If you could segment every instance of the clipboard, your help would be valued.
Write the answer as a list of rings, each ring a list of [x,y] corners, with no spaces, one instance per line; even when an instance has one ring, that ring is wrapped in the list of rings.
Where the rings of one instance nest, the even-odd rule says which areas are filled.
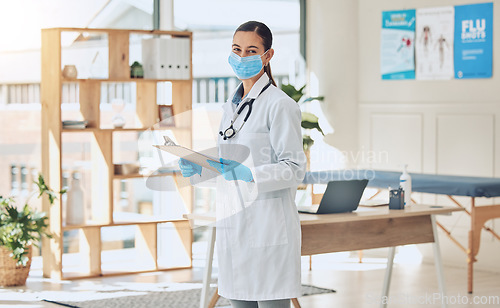
[[[206,161],[209,160],[222,164],[219,159],[193,150],[176,144],[167,136],[163,136],[165,140],[165,145],[152,145],[159,149],[167,152],[196,164],[197,164],[203,167],[219,173],[220,172]]]

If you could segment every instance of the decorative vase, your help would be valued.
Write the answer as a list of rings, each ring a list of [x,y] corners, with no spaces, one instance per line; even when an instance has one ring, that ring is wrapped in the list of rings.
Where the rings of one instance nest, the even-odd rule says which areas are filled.
[[[72,178],[71,184],[67,192],[66,221],[67,225],[76,225],[85,223],[84,210],[84,194],[83,190],[81,186],[79,173],[74,172]]]
[[[101,79],[106,79],[108,74],[107,69],[107,64],[103,58],[100,54],[99,51],[97,51],[91,62],[90,67],[90,72],[89,70],[90,76],[89,74],[90,78]]]
[[[5,246],[0,246],[0,286],[4,287],[11,286],[21,286],[25,285],[30,270],[32,257],[32,248],[30,245],[28,248],[28,255],[27,253],[28,261],[26,265],[27,266],[17,265],[17,261],[10,256],[10,252]]]
[[[122,99],[116,98],[112,100],[112,108],[115,113],[115,114],[112,119],[112,123],[115,128],[120,128],[124,127],[125,123],[125,119],[121,114],[125,107],[125,103]]]
[[[76,79],[77,77],[77,70],[75,65],[65,65],[63,69],[62,74],[65,79]]]

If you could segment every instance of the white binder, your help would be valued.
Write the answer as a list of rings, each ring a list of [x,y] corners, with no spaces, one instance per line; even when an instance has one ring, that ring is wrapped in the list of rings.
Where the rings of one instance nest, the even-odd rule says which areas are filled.
[[[173,58],[173,74],[172,79],[181,79],[181,53],[181,48],[180,39],[178,38],[172,38],[171,41],[171,47]]]
[[[174,65],[175,59],[173,47],[172,42],[171,44],[172,39],[168,38],[164,38],[166,39],[162,39],[160,46],[160,52],[162,60],[164,64],[162,68],[164,79],[173,79],[174,73]]]
[[[178,39],[180,43],[180,64],[181,68],[180,79],[182,79],[186,80],[190,78],[190,58],[191,52],[190,47],[190,39],[188,38],[178,38]]]
[[[162,79],[161,72],[160,42],[160,38],[153,38],[149,39],[142,39],[142,58],[144,73],[144,78],[151,79]]]
[[[191,66],[191,46],[189,38],[152,38],[142,40],[142,57],[144,72],[144,78],[155,79],[181,79],[186,80],[190,78]]]

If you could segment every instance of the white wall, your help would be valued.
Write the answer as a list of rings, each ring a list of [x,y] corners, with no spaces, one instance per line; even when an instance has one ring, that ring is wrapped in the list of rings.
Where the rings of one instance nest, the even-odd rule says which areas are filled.
[[[471,0],[467,1],[423,0],[402,1],[398,0],[375,1],[369,0],[347,1],[309,0],[308,5],[308,64],[311,73],[319,73],[319,86],[326,98],[324,112],[335,130],[334,136],[326,141],[342,151],[364,151],[387,152],[388,159],[358,166],[389,170],[400,170],[402,164],[408,163],[410,172],[500,177],[500,126],[496,124],[500,119],[500,61],[493,60],[493,77],[488,79],[436,81],[396,81],[382,80],[380,73],[380,51],[381,11],[489,2]],[[498,261],[500,241],[493,241],[491,235],[483,231],[480,251],[475,268],[500,272]],[[466,247],[470,221],[464,212],[439,219]],[[466,267],[466,255],[441,233],[443,258],[447,264]],[[494,1],[494,52],[500,49],[500,1]],[[447,198],[421,194],[415,196],[419,202],[451,204]],[[419,245],[426,261],[432,261],[432,252],[428,245]],[[477,204],[500,204],[500,200],[479,200]],[[500,233],[500,227],[494,225],[495,221],[487,223]],[[468,206],[469,198],[458,198]]]
[[[325,141],[344,151],[354,151],[358,148],[357,135],[357,126],[358,60],[356,56],[358,52],[358,46],[357,33],[358,29],[357,18],[358,1],[333,0],[329,1],[313,0],[308,0],[306,9],[307,17],[307,33],[306,40],[307,48],[306,52],[309,72],[309,90],[313,96],[322,95],[326,97],[321,106],[335,132],[326,136]]]

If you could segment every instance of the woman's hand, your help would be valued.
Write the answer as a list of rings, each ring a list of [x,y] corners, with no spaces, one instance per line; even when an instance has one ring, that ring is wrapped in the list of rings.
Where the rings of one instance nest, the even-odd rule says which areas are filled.
[[[183,177],[190,177],[194,175],[194,174],[198,174],[201,175],[202,167],[197,164],[191,162],[182,158],[179,161],[179,166]]]
[[[225,179],[229,181],[234,180],[241,180],[247,182],[253,182],[253,176],[249,168],[243,165],[236,161],[224,159],[220,158],[220,163],[210,160],[206,160],[210,165],[215,168],[222,174]]]

